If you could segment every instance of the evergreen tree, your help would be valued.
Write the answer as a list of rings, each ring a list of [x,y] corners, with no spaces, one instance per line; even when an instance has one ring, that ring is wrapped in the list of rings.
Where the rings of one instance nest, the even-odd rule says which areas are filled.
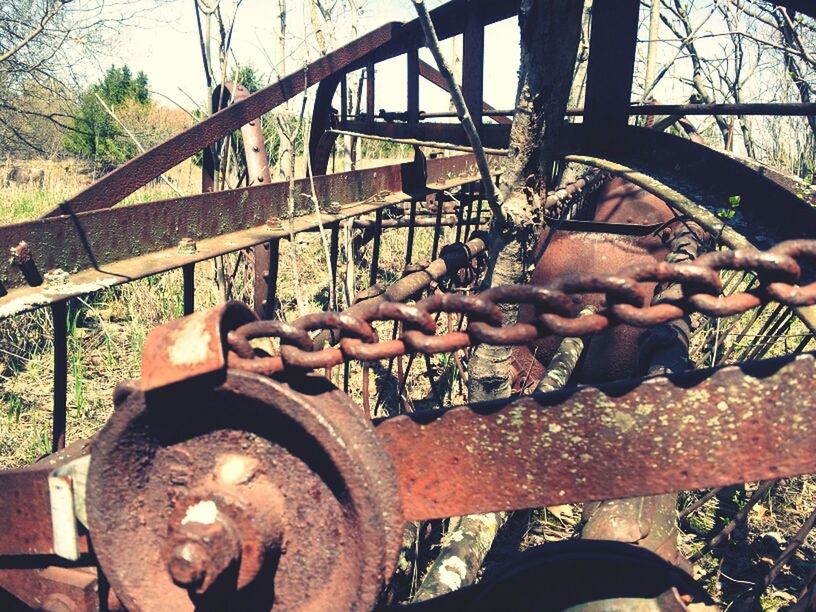
[[[74,120],[73,130],[67,135],[65,145],[68,151],[86,159],[93,160],[101,171],[106,172],[122,164],[136,154],[136,147],[124,134],[113,118],[108,114],[99,102],[96,95],[103,99],[107,105],[114,109],[127,104],[136,104],[148,109],[150,101],[147,76],[141,71],[134,77],[129,67],[125,65],[120,68],[111,65],[100,82],[89,88],[83,96]]]

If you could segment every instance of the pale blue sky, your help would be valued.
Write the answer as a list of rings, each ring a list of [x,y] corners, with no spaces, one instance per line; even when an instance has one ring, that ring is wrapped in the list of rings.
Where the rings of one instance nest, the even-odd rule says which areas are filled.
[[[186,108],[192,108],[191,96],[199,105],[204,99],[204,77],[192,0],[172,0],[156,10],[137,28],[127,28],[122,35],[111,44],[93,71],[100,71],[112,63],[127,63],[134,71],[143,70],[147,73],[152,91],[170,98]],[[511,19],[488,28],[486,36],[485,98],[498,109],[512,107],[515,95],[518,61],[518,31],[516,19]],[[271,74],[275,54],[274,27],[276,0],[244,0],[239,10],[233,41],[233,49],[239,63],[251,63],[264,75]],[[377,67],[377,109],[405,110],[405,58],[398,58]],[[409,20],[416,17],[411,0],[368,0],[357,30],[362,34],[385,22]],[[308,17],[306,3],[289,0],[290,14],[288,47],[298,49],[297,60],[286,68],[289,72],[302,61],[307,53],[314,59],[317,53],[313,38],[304,38]],[[448,98],[429,84],[423,83],[420,90],[421,106],[426,111],[448,110]],[[334,25],[337,47],[350,39],[351,26],[348,15],[338,17]],[[424,60],[433,63],[428,50],[422,50]],[[230,0],[223,0],[226,8],[234,5]],[[429,0],[431,8],[442,2]]]

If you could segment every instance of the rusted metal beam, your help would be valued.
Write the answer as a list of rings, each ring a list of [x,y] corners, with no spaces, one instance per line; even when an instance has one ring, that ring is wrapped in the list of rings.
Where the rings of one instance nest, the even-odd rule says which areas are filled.
[[[506,401],[461,407],[420,415],[405,415],[380,421],[376,430],[396,467],[406,520],[421,520],[491,511],[521,509],[558,504],[658,494],[811,473],[816,469],[816,425],[811,417],[815,406],[816,359],[811,354],[680,374],[542,394]]]
[[[483,98],[484,52],[484,27],[481,23],[476,13],[471,11],[465,17],[466,23],[463,35],[462,60],[462,92],[470,114],[477,130],[481,130],[482,118],[482,111],[484,107]]]
[[[665,115],[746,115],[769,116],[809,116],[816,115],[816,103],[790,103],[771,102],[767,103],[713,104],[653,104],[631,105],[628,114],[633,115],[660,114]]]
[[[731,196],[740,195],[741,204],[735,217],[728,222],[728,227],[742,234],[757,247],[765,248],[783,240],[816,235],[816,211],[804,200],[753,169],[715,150],[688,140],[653,130],[631,126],[625,128],[614,151],[610,151],[601,144],[588,142],[582,134],[583,128],[580,124],[567,124],[563,128],[559,152],[580,163],[588,163],[613,172],[651,191],[650,183],[658,182],[709,211],[711,220],[695,219],[714,234],[719,233],[723,225],[715,213],[727,205]],[[672,198],[657,194],[671,204]]]
[[[62,300],[54,302],[51,306],[53,329],[53,362],[54,372],[52,382],[53,386],[52,393],[53,398],[52,411],[52,452],[56,452],[65,448],[67,421],[68,356],[67,327],[68,323],[67,312],[67,302]]]
[[[0,299],[0,318],[65,299],[265,242],[285,234],[284,230],[267,227],[269,217],[283,215],[289,191],[288,182],[279,182],[268,185],[199,195],[120,208],[38,220],[0,227],[0,248],[26,241],[37,264],[42,270],[59,269],[72,272],[66,283],[56,286],[27,287],[23,276],[5,260],[0,260],[0,276],[5,277],[8,294]],[[410,190],[416,197],[424,197],[427,189],[448,188],[474,180],[479,175],[471,156],[464,155],[427,161],[427,185],[418,185],[412,164],[401,164],[318,177],[314,181],[320,206],[327,207],[334,201],[352,203],[336,215],[323,214],[329,220],[359,215],[411,198]],[[296,230],[300,231],[316,225],[312,204],[296,194],[311,192],[309,180],[295,180]]]
[[[397,139],[413,138],[419,141],[448,143],[458,145],[471,146],[463,129],[460,124],[446,123],[423,123],[413,126],[403,123],[384,123],[376,122],[371,124],[361,121],[345,121],[346,130],[350,131]],[[509,124],[500,125],[490,124],[483,124],[481,131],[483,144],[487,148],[498,149],[505,148],[509,140]]]
[[[732,103],[704,104],[634,104],[628,107],[628,115],[633,116],[652,115],[650,114],[691,116],[698,115],[704,116],[716,114],[723,115],[790,116],[805,116],[816,115],[816,103],[790,103],[768,102],[766,103],[744,103],[736,104]],[[506,118],[511,116],[515,113],[515,109],[498,110],[492,109],[485,105],[483,113],[485,116]],[[420,118],[426,119],[456,117],[456,112],[441,112],[421,113]],[[582,116],[586,113],[584,107],[573,107],[566,110],[566,116]]]
[[[609,149],[618,143],[618,138],[627,123],[627,109],[630,103],[637,38],[638,18],[640,4],[638,0],[597,0],[593,5],[587,76],[585,111],[584,115],[585,137],[595,143],[604,143]]]

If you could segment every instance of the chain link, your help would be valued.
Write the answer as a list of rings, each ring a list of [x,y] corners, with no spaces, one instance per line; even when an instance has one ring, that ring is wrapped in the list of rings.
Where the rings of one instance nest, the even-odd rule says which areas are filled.
[[[289,323],[277,321],[257,321],[239,327],[228,335],[230,366],[270,375],[286,369],[313,369],[329,367],[351,360],[374,361],[413,352],[427,354],[449,352],[481,343],[500,345],[523,345],[548,335],[583,336],[600,332],[615,324],[650,327],[678,319],[692,311],[716,317],[740,314],[771,300],[791,306],[816,305],[816,282],[799,285],[803,263],[816,262],[816,240],[794,240],[781,243],[766,251],[743,249],[705,253],[691,263],[659,262],[632,267],[614,275],[573,274],[556,279],[545,285],[509,285],[496,287],[477,294],[435,293],[411,305],[393,302],[379,302],[353,315],[342,312],[325,312],[310,314]],[[720,271],[749,271],[756,274],[759,285],[752,290],[723,296]],[[676,283],[682,290],[677,297],[656,305],[646,305],[641,283]],[[527,304],[535,307],[536,317],[533,321],[502,326],[501,303]],[[468,316],[465,330],[436,334],[435,313],[457,313]],[[338,347],[314,351],[308,332],[322,329],[339,330],[341,339]],[[260,337],[280,338],[280,356],[255,357],[248,341]],[[404,332],[399,339],[381,341],[371,324],[376,321],[400,321]],[[584,297],[592,294],[604,296],[603,309],[593,314],[578,316]]]

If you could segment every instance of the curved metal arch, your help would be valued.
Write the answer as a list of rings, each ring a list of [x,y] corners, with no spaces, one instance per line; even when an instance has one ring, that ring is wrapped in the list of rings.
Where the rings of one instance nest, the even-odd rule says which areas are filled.
[[[313,107],[312,123],[308,145],[312,175],[321,175],[326,173],[333,148],[337,136],[329,131],[333,123],[332,101],[343,76],[339,74],[335,74],[321,81],[318,86]]]
[[[816,210],[793,193],[753,169],[714,149],[676,136],[630,125],[624,129],[622,140],[612,147],[585,141],[582,124],[566,124],[558,148],[559,154],[618,172],[633,182],[669,201],[695,203],[709,214],[700,220],[718,234],[724,224],[715,216],[718,210],[727,207],[732,196],[740,196],[740,204],[735,217],[727,225],[743,235],[754,245],[764,248],[782,240],[816,236]],[[672,191],[661,190],[660,183]]]

